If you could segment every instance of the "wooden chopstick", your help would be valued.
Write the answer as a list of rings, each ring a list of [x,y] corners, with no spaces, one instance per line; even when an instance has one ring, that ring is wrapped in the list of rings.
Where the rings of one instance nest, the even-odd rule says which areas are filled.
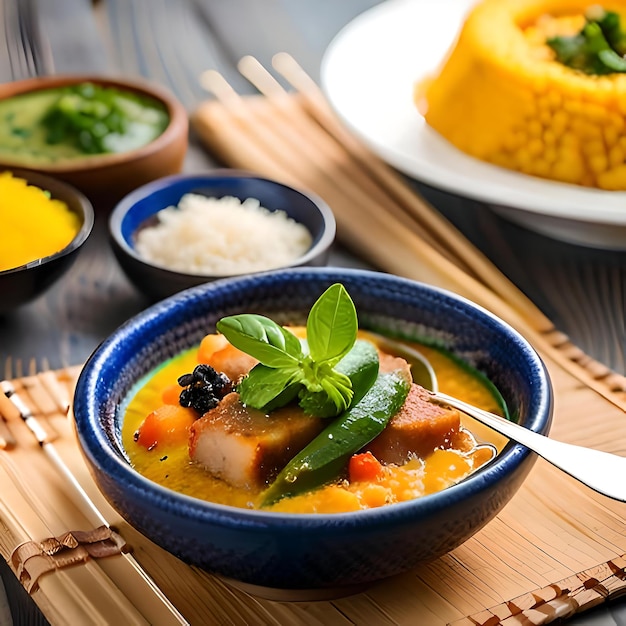
[[[8,450],[14,448],[17,442],[15,438],[4,415],[0,411],[0,449],[4,450]]]
[[[303,150],[302,135],[290,125],[282,111],[276,109],[272,100],[260,97],[245,100],[234,91],[221,75],[212,70],[203,74],[203,86],[215,94],[219,100],[203,104],[192,117],[200,135],[228,162],[239,168],[260,171],[294,185],[313,190],[333,206],[341,206],[341,211],[336,211],[339,235],[347,245],[359,253],[367,250],[367,258],[390,272],[416,279],[439,284],[481,302],[486,307],[495,312],[499,310],[515,324],[524,322],[518,313],[507,307],[495,293],[436,250],[404,223],[390,216],[381,205],[366,194],[351,180],[338,177],[308,146]]]
[[[342,155],[342,161],[350,164],[352,174],[356,172],[360,179],[368,181],[370,185],[376,185],[379,191],[377,197],[382,198],[385,210],[391,210],[395,216],[409,223],[432,246],[442,252],[467,272],[479,276],[473,269],[473,257],[468,264],[463,254],[459,255],[457,246],[451,245],[449,239],[439,236],[435,229],[431,228],[427,220],[415,220],[410,211],[406,212],[405,201],[409,197],[411,205],[415,201],[420,211],[424,210],[427,216],[433,215],[436,220],[444,219],[432,210],[425,201],[403,184],[399,184],[397,190],[406,194],[390,194],[386,184],[385,174],[392,176],[392,172],[384,164],[380,171],[373,167],[374,160],[364,158],[366,154],[358,140],[345,129],[334,117],[324,98],[312,79],[302,71],[302,76],[307,78],[310,86],[305,90],[301,88],[307,83],[298,80],[287,71],[283,75],[295,86],[300,86],[296,94],[304,106],[292,107],[284,105],[288,93],[272,75],[252,55],[241,58],[238,67],[239,71],[262,93],[277,105],[283,103],[282,111],[291,116],[293,123],[299,128],[309,126],[308,139],[319,135],[332,142],[335,150]],[[280,59],[282,55],[276,55],[275,59]],[[285,55],[290,59],[295,63],[291,56]]]
[[[366,169],[359,167],[358,163],[332,135],[321,132],[316,122],[299,106],[293,106],[293,99],[289,94],[254,57],[246,56],[241,59],[238,65],[240,72],[263,94],[270,99],[279,111],[291,122],[290,127],[296,129],[301,140],[314,149],[333,171],[335,177],[347,182],[349,186],[349,191],[357,202],[365,194],[369,201],[375,202],[387,212],[392,214],[405,228],[412,230],[431,246],[466,272],[472,275],[473,269],[460,259],[449,245],[443,245],[416,221],[398,204]]]
[[[231,166],[254,171],[315,192],[321,196],[335,209],[338,225],[338,236],[345,245],[385,271],[436,284],[465,296],[484,306],[522,332],[538,350],[542,350],[573,375],[621,408],[626,408],[626,378],[597,363],[597,368],[581,367],[577,362],[590,359],[576,347],[522,294],[515,299],[505,297],[464,270],[447,255],[442,254],[422,235],[424,231],[414,226],[407,231],[406,222],[365,194],[354,189],[353,181],[346,180],[346,174],[330,167],[324,154],[315,149],[319,142],[307,143],[302,140],[302,128],[293,126],[294,116],[285,114],[286,106],[301,107],[301,99],[281,95],[279,105],[276,89],[273,97],[242,97],[216,72],[211,70],[202,76],[203,86],[218,98],[204,103],[192,114],[192,123],[207,146],[225,163]],[[519,300],[526,300],[526,307],[518,310]],[[325,128],[316,123],[318,132],[327,133]],[[513,293],[518,289],[511,283],[510,289]]]
[[[621,392],[626,391],[626,377],[613,371],[605,365],[591,358],[582,350],[570,342],[566,335],[555,328],[552,323],[535,304],[449,222],[412,189],[394,170],[376,156],[344,126],[330,106],[320,88],[291,55],[282,52],[275,55],[272,60],[274,69],[296,89],[306,110],[319,124],[322,128],[335,137],[366,170],[410,213],[421,226],[454,250],[460,261],[471,267],[472,273],[526,317],[533,328],[542,333],[552,346],[561,350],[573,362],[583,367],[596,379],[602,379],[611,391]],[[264,74],[266,70],[259,71],[259,63],[253,71],[254,64],[247,62],[246,73]],[[261,91],[265,92],[271,83],[265,80]]]
[[[470,268],[473,275],[477,276],[496,293],[509,302],[540,331],[545,332],[553,329],[554,325],[525,294],[520,291],[491,261],[474,246],[447,220],[401,178],[395,171],[373,155],[339,120],[316,83],[288,53],[279,53],[272,58],[273,66],[299,93],[307,110],[314,119],[347,150],[353,159],[381,184],[389,195],[394,198],[417,223],[445,246],[452,249],[461,263]]]

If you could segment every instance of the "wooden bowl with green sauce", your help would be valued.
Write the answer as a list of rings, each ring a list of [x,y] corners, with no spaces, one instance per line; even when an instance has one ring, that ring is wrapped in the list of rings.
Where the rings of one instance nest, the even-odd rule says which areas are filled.
[[[0,167],[20,169],[47,174],[74,185],[97,204],[107,204],[118,199],[130,191],[152,180],[180,171],[188,144],[188,120],[186,111],[180,102],[164,88],[144,80],[71,75],[32,78],[0,86]]]

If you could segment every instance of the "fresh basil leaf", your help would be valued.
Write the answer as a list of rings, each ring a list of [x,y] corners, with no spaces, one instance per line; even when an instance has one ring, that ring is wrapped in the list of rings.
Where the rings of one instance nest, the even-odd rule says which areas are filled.
[[[263,406],[262,410],[268,413],[277,409],[283,407],[296,400],[302,388],[302,384],[299,382],[288,383],[288,386],[273,399]]]
[[[297,368],[287,369],[275,369],[258,363],[239,384],[238,389],[242,403],[257,409],[264,410],[271,402],[276,409],[279,405],[273,402],[287,390],[299,382],[300,372]],[[284,393],[285,404],[293,397],[293,393]]]
[[[331,286],[323,293],[310,310],[307,322],[307,339],[311,357],[317,363],[324,361],[335,363],[349,352],[356,340],[358,329],[358,322],[355,305],[343,285],[336,283]]]
[[[242,402],[258,409],[271,410],[292,400],[297,396],[312,409],[311,414],[325,417],[341,413],[349,407],[354,395],[351,378],[333,368],[353,349],[358,331],[358,322],[355,306],[343,285],[337,283],[328,288],[312,307],[307,320],[307,340],[301,342],[295,335],[264,316],[247,314],[226,317],[218,322],[217,328],[232,345],[257,359],[260,363],[251,370],[238,386]],[[311,394],[321,394],[310,401],[304,399],[303,390]]]
[[[274,368],[293,368],[303,356],[300,340],[293,334],[269,318],[260,315],[250,314],[241,314],[222,318],[217,324],[217,330],[223,334],[232,345],[260,361],[264,365]]]

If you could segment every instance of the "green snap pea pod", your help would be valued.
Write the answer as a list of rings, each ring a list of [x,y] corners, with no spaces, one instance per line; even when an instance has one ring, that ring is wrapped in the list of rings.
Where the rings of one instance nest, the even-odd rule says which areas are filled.
[[[339,475],[346,466],[350,456],[365,446],[384,430],[390,419],[400,410],[406,399],[410,388],[411,382],[401,370],[387,373],[380,373],[372,386],[360,401],[335,419],[297,455],[288,463],[265,493],[262,504],[267,506],[281,499],[321,486]]]
[[[334,370],[350,378],[353,395],[350,406],[357,404],[371,387],[377,378],[379,365],[378,352],[376,348],[371,342],[363,340],[357,340],[350,352],[337,363]],[[325,392],[313,392],[303,391],[300,396],[300,406],[308,414],[320,417],[329,417],[337,415],[335,405]]]

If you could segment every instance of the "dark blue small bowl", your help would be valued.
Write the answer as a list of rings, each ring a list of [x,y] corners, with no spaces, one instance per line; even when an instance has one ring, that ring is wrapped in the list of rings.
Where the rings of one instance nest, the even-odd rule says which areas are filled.
[[[0,314],[7,313],[43,294],[70,268],[76,259],[81,248],[88,238],[94,225],[94,209],[88,199],[80,192],[72,186],[49,176],[24,170],[12,169],[11,171],[14,176],[25,180],[30,184],[49,192],[51,197],[62,201],[78,216],[81,226],[74,238],[65,248],[51,255],[30,262],[21,266],[0,272]],[[0,172],[6,171],[0,165]]]
[[[246,510],[208,503],[173,492],[142,477],[130,467],[120,439],[121,408],[134,385],[155,367],[182,350],[197,344],[222,316],[246,312],[262,313],[282,322],[303,322],[313,302],[331,283],[343,282],[355,302],[361,327],[399,337],[426,341],[446,349],[490,378],[502,394],[512,415],[524,426],[536,432],[548,433],[552,412],[552,389],[545,367],[528,342],[504,322],[469,301],[445,291],[391,275],[360,270],[301,268],[213,282],[184,292],[155,305],[122,326],[96,350],[83,369],[77,385],[74,408],[79,442],[96,482],[111,504],[129,523],[159,545],[185,561],[215,573],[266,597],[295,599],[329,597],[408,570],[453,550],[493,518],[516,492],[537,457],[526,448],[511,442],[492,462],[455,486],[423,498],[376,509],[336,515],[284,514]]]
[[[176,206],[184,194],[191,192],[211,197],[232,196],[242,201],[248,198],[258,199],[261,205],[271,211],[282,210],[291,218],[307,227],[313,238],[311,246],[303,255],[293,261],[288,267],[311,266],[321,266],[327,263],[331,246],[335,238],[336,224],[332,211],[320,198],[272,180],[244,172],[224,169],[202,174],[175,175],[159,179],[136,189],[119,202],[110,216],[109,227],[113,249],[118,261],[128,277],[136,287],[155,301],[191,287],[227,276],[184,273],[151,262],[141,256],[135,249],[135,238],[138,231],[149,224],[157,212],[170,206]]]

